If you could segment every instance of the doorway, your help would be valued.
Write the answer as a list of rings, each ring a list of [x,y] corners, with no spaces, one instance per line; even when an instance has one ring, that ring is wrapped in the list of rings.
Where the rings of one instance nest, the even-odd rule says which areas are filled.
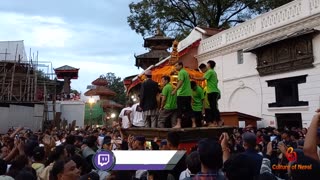
[[[302,128],[302,118],[301,113],[278,113],[280,114],[275,114],[277,122],[278,128],[279,129],[284,129],[285,127],[289,129],[293,128],[291,127]]]

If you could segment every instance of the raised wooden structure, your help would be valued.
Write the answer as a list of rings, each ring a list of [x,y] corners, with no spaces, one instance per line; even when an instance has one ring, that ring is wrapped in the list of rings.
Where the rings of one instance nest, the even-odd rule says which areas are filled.
[[[179,133],[180,137],[182,143],[195,142],[196,142],[201,139],[206,138],[219,138],[219,137],[223,132],[227,132],[231,134],[234,127],[229,126],[225,126],[223,127],[209,127],[189,128],[174,129],[172,128],[131,128],[123,130],[124,134],[127,135],[139,136],[143,135],[148,140],[152,140],[156,137],[160,139],[166,139],[167,137],[168,132],[175,131]]]
[[[252,125],[253,127],[257,127],[257,121],[261,120],[261,118],[257,117],[242,113],[238,112],[221,112],[221,117],[224,121],[224,125],[234,127],[239,127],[239,121],[245,121],[245,126]]]

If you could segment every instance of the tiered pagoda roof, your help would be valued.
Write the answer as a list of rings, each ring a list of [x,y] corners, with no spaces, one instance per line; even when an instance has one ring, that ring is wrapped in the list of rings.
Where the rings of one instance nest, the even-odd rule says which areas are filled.
[[[102,104],[102,107],[105,108],[123,108],[123,105],[115,102],[116,101],[110,100],[104,100]]]
[[[108,81],[106,79],[102,78],[98,78],[91,83],[92,85],[101,86],[107,86],[108,85]]]
[[[78,74],[79,68],[75,68],[67,65],[64,65],[64,66],[54,69],[55,73],[56,74],[58,79],[64,79],[64,77],[70,77],[72,79],[76,79],[78,78]]]
[[[163,35],[159,29],[158,28],[157,34],[151,37],[144,39],[144,47],[149,48],[150,48],[150,51],[146,53],[136,56],[135,55],[136,61],[135,66],[140,67],[143,69],[145,69],[151,65],[153,65],[157,63],[161,60],[169,56],[171,54],[166,50],[171,47],[174,40],[173,38],[167,37]]]
[[[108,84],[107,80],[106,80],[102,78],[98,78],[91,83],[97,87],[95,89],[91,89],[84,93],[85,96],[100,96],[101,99],[105,99],[106,97],[115,96],[116,94],[117,93],[111,90],[107,87],[106,87]]]

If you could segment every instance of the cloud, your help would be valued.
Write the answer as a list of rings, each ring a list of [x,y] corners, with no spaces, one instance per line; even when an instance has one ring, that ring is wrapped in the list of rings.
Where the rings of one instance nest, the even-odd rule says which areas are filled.
[[[69,65],[80,69],[79,79],[72,82],[72,87],[81,91],[85,91],[86,86],[99,76],[108,72],[113,72],[117,76],[122,78],[140,73],[142,69],[138,70],[134,65],[135,61],[134,54],[140,54],[147,51],[142,47],[143,42],[143,38],[130,29],[126,21],[129,11],[128,5],[131,1],[117,0],[99,0],[95,1],[83,0],[62,0],[51,1],[33,0],[23,1],[13,0],[1,2],[0,11],[0,40],[24,40],[27,53],[29,53],[29,47],[34,51],[39,51],[39,61],[48,61],[52,62],[54,68],[65,65]]]
[[[24,39],[28,46],[36,48],[64,48],[67,41],[71,40],[73,32],[68,28],[66,23],[64,22],[62,18],[56,17],[26,16],[22,14],[14,13],[6,13],[0,12],[0,27],[2,27],[2,31],[0,31],[0,37],[2,37],[2,40],[13,40],[17,38]]]

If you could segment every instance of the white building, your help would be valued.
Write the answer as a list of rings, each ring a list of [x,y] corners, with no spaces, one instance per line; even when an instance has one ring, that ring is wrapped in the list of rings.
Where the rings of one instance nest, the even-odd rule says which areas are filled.
[[[276,126],[283,127],[283,125],[308,127],[316,109],[320,107],[320,36],[317,30],[320,30],[320,0],[297,0],[283,6],[210,37],[201,41],[196,58],[198,59],[199,65],[213,59],[216,63],[216,70],[219,80],[219,87],[222,93],[222,98],[219,102],[220,110],[224,112],[231,111],[237,111],[263,118],[258,126]]]
[[[55,112],[60,112],[61,114],[61,120],[67,120],[68,124],[72,124],[72,121],[76,120],[76,126],[83,127],[84,127],[85,109],[85,102],[81,101],[57,101],[55,105]],[[49,120],[54,120],[53,117],[53,106],[52,102],[48,102],[48,115]]]

